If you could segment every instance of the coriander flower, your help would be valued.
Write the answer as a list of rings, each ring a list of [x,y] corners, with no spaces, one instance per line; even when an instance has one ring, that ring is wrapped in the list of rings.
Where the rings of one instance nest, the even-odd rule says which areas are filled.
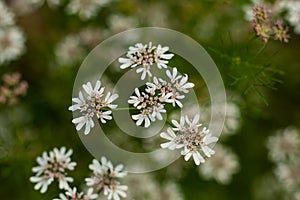
[[[0,27],[8,26],[13,25],[14,25],[15,22],[14,19],[15,18],[14,13],[10,11],[10,10],[3,1],[0,1],[0,11],[1,9],[0,16]]]
[[[73,14],[78,14],[79,18],[82,20],[88,20],[96,16],[97,15],[99,10],[109,2],[109,0],[71,0],[67,6],[66,10],[68,14],[72,15]]]
[[[20,95],[21,96],[25,96],[27,92],[28,87],[28,83],[25,81],[21,81],[21,75],[19,72],[15,72],[13,73],[7,73],[2,76],[3,82],[4,83],[0,85],[0,104],[7,104],[11,106],[16,104],[19,100]]]
[[[99,194],[101,192],[110,199],[117,200],[121,197],[125,198],[127,196],[125,191],[129,188],[125,185],[121,185],[119,181],[119,179],[124,177],[128,174],[126,173],[128,172],[124,171],[124,166],[120,164],[115,167],[113,166],[111,162],[104,157],[102,157],[100,162],[97,160],[95,158],[89,166],[89,168],[93,173],[92,177],[88,178],[85,179],[87,187],[88,186],[94,188],[95,192]]]
[[[141,78],[141,80],[143,80],[147,77],[145,76],[152,77],[151,68],[154,63],[159,69],[163,68],[167,68],[168,60],[169,60],[175,55],[173,54],[166,54],[170,47],[163,47],[159,44],[158,46],[153,46],[151,41],[149,44],[145,44],[139,43],[135,44],[135,46],[130,46],[128,52],[127,50],[126,58],[120,58],[118,59],[121,64],[120,68],[125,69],[129,67],[133,68],[138,67],[136,71],[138,73],[142,73]]]
[[[53,200],[90,200],[97,199],[98,197],[98,195],[93,193],[93,188],[89,188],[86,194],[85,194],[82,192],[78,192],[76,187],[72,188],[74,189],[68,188],[63,195],[63,193],[62,193],[58,196],[60,197]]]
[[[25,48],[25,38],[22,31],[18,28],[17,27],[1,28],[0,26],[0,65],[16,59],[21,56],[24,52]]]
[[[204,158],[200,153],[201,151],[205,156],[210,157],[215,153],[208,145],[217,142],[218,138],[213,136],[205,126],[202,130],[198,129],[202,125],[198,123],[199,119],[199,115],[198,114],[194,116],[193,120],[191,120],[186,116],[184,117],[182,116],[179,124],[176,120],[172,120],[172,124],[176,127],[171,129],[169,128],[167,132],[163,132],[159,135],[163,138],[169,140],[169,142],[161,144],[161,148],[167,148],[171,150],[178,149],[182,149],[181,153],[187,162],[192,156],[196,165],[206,162]]]
[[[40,190],[41,193],[45,193],[49,185],[56,179],[58,180],[60,189],[68,189],[69,187],[68,182],[73,182],[73,177],[67,177],[67,170],[74,170],[75,166],[76,166],[76,162],[71,162],[72,149],[69,149],[67,152],[65,146],[60,149],[54,148],[53,151],[48,152],[43,152],[42,157],[37,157],[37,161],[40,166],[33,167],[32,170],[37,175],[30,177],[30,181],[37,184],[34,187],[35,190]]]
[[[82,60],[84,56],[85,52],[81,44],[80,38],[79,36],[74,34],[70,34],[61,40],[57,45],[55,51],[56,61],[61,65],[65,65],[70,66],[75,64]]]
[[[296,34],[300,34],[300,3],[299,1],[291,0],[277,0],[275,3],[275,7],[277,7],[281,12],[285,10],[285,14],[284,18],[293,26],[294,26],[294,31]]]
[[[144,125],[146,128],[150,126],[151,122],[157,120],[155,119],[162,120],[163,118],[161,114],[161,113],[165,113],[166,111],[164,108],[164,104],[163,104],[165,100],[154,93],[150,92],[147,90],[144,92],[140,93],[139,89],[137,88],[136,87],[135,92],[136,96],[130,96],[130,98],[128,101],[129,104],[133,104],[133,106],[137,108],[140,112],[141,113],[132,115],[132,119],[137,120],[135,125],[140,126],[144,121]]]
[[[270,38],[274,38],[272,39],[277,40],[283,41],[287,43],[290,36],[288,34],[288,27],[283,27],[283,20],[279,19],[277,21],[273,22],[272,23],[273,18],[271,15],[271,10],[266,7],[265,5],[259,6],[255,5],[253,8],[253,28],[256,33],[256,35],[262,39],[265,43],[266,44]]]
[[[111,115],[112,111],[109,109],[114,109],[118,106],[111,103],[118,98],[118,94],[112,94],[109,91],[104,98],[104,87],[101,87],[101,83],[99,79],[93,89],[93,87],[90,82],[82,85],[86,95],[84,96],[80,90],[78,98],[72,98],[72,100],[75,104],[69,107],[69,111],[74,111],[79,110],[82,116],[72,119],[72,123],[76,124],[76,131],[81,130],[84,125],[85,127],[84,135],[87,135],[94,126],[93,116],[96,116],[102,123],[106,123],[106,121],[112,119]]]
[[[292,159],[296,158],[300,151],[300,144],[299,131],[296,129],[292,127],[285,128],[287,129],[277,131],[276,135],[272,136],[269,137],[267,141],[267,147],[269,150],[269,155],[270,159],[276,162],[281,161],[287,160],[288,159]]]
[[[165,71],[170,80],[169,82],[164,80],[160,78],[153,77],[153,82],[147,82],[145,91],[140,92],[138,88],[135,89],[135,95],[131,96],[127,103],[131,104],[138,109],[140,113],[132,115],[132,119],[137,120],[135,125],[139,126],[143,123],[146,128],[150,126],[151,122],[154,122],[156,119],[161,120],[163,119],[162,113],[166,113],[164,106],[166,103],[170,103],[174,106],[178,105],[182,109],[183,105],[180,100],[184,99],[185,97],[182,93],[188,93],[189,91],[194,85],[193,83],[187,82],[187,75],[182,76],[177,74],[177,68],[172,68],[172,75],[169,70]]]
[[[206,179],[214,179],[218,182],[222,184],[226,184],[230,183],[231,180],[234,173],[236,173],[239,169],[239,163],[237,159],[237,156],[229,149],[222,146],[217,145],[215,149],[216,151],[215,155],[210,158],[207,159],[205,165],[201,165],[199,168],[199,173]]]
[[[291,162],[289,163],[279,163],[276,169],[275,170],[275,174],[282,185],[287,191],[291,191],[293,190],[297,191],[298,188],[299,190],[300,182],[300,167],[299,162]]]

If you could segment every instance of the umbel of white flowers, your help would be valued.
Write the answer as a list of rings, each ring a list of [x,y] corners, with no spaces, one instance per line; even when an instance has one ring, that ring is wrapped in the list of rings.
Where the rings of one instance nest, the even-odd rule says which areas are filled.
[[[82,116],[72,119],[72,123],[76,124],[76,130],[81,130],[84,125],[85,127],[84,135],[87,135],[94,126],[93,116],[96,116],[102,123],[106,123],[106,120],[110,120],[112,119],[111,115],[112,111],[110,111],[118,106],[111,103],[118,98],[118,94],[113,94],[109,91],[104,98],[104,87],[101,87],[101,83],[98,79],[94,88],[92,86],[90,82],[82,85],[85,92],[85,96],[80,90],[79,97],[73,98],[71,99],[75,104],[69,107],[69,110],[74,111],[79,110],[81,115]]]
[[[67,171],[74,170],[75,166],[76,166],[76,162],[72,162],[70,157],[73,151],[70,148],[67,152],[65,146],[60,149],[55,148],[48,153],[44,151],[41,157],[37,157],[38,166],[32,168],[32,171],[37,175],[30,177],[30,181],[37,184],[34,187],[35,190],[40,190],[41,193],[45,193],[49,185],[56,179],[58,180],[60,189],[68,189],[69,187],[68,182],[73,182],[73,177],[67,177]]]
[[[135,89],[135,96],[131,96],[127,103],[131,104],[138,109],[141,113],[132,115],[132,119],[136,120],[136,125],[139,126],[144,122],[144,125],[146,128],[150,126],[150,122],[157,120],[155,119],[162,120],[163,118],[161,113],[166,113],[166,110],[164,108],[165,103],[170,103],[174,106],[178,106],[182,109],[183,105],[180,100],[185,98],[184,94],[189,92],[189,91],[195,84],[188,82],[188,75],[179,75],[175,66],[172,71],[166,70],[166,74],[170,80],[167,81],[160,78],[154,77],[152,82],[147,82],[146,84],[147,88],[141,94],[138,88]]]
[[[120,196],[124,198],[127,196],[126,192],[128,188],[126,185],[121,185],[120,179],[127,175],[127,171],[124,170],[124,166],[120,164],[114,167],[112,163],[103,156],[100,161],[94,159],[88,168],[92,171],[92,176],[85,179],[86,183],[85,192],[78,191],[76,187],[71,188],[68,183],[73,181],[73,177],[67,177],[67,170],[74,170],[77,162],[72,162],[70,157],[73,153],[72,149],[67,150],[65,146],[59,149],[55,148],[48,153],[43,151],[42,157],[37,157],[38,166],[32,168],[32,171],[36,173],[36,175],[29,178],[31,182],[36,183],[34,187],[35,190],[40,190],[41,193],[45,193],[52,182],[57,179],[59,183],[59,189],[63,190],[65,191],[59,194],[59,198],[55,198],[54,200],[89,200],[98,199],[102,193],[107,199],[120,200]]]
[[[201,151],[205,156],[210,157],[215,153],[208,145],[217,142],[218,138],[212,135],[206,127],[203,127],[202,130],[198,128],[203,125],[198,123],[199,121],[199,114],[196,114],[192,120],[189,119],[188,116],[183,116],[180,118],[180,122],[175,121],[177,120],[172,120],[172,124],[176,127],[171,128],[169,127],[166,132],[162,132],[159,136],[170,141],[162,144],[161,145],[162,148],[167,148],[171,150],[182,149],[181,154],[187,162],[192,156],[196,165],[206,162],[204,158],[200,153]]]
[[[145,80],[146,76],[151,77],[152,75],[151,71],[151,67],[155,64],[159,69],[166,68],[169,61],[174,55],[175,54],[166,53],[169,49],[169,47],[163,47],[159,44],[158,46],[154,46],[153,47],[152,42],[149,42],[148,46],[147,44],[138,43],[133,46],[130,46],[128,52],[127,50],[126,58],[119,58],[118,60],[121,64],[120,68],[125,69],[129,67],[133,68],[137,68],[136,71],[138,73],[142,73],[141,78],[141,80]]]

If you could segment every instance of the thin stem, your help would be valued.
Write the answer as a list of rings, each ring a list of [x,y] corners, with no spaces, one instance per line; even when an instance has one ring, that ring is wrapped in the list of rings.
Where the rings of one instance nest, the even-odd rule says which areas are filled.
[[[266,48],[267,44],[268,43],[264,43],[264,44],[255,55],[254,58],[254,59],[261,53],[262,53],[265,48]]]
[[[123,108],[118,108],[112,109],[117,111],[128,110],[137,110],[137,108],[133,107],[127,107]]]

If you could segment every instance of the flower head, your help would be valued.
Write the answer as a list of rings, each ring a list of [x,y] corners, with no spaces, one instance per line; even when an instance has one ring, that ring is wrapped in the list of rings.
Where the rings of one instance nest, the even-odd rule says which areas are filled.
[[[109,2],[109,0],[71,0],[67,6],[67,13],[70,14],[78,14],[78,15],[82,21],[87,20],[92,18],[96,16],[99,10]]]
[[[102,157],[100,162],[94,158],[93,163],[89,165],[90,170],[92,170],[93,174],[93,176],[85,179],[86,183],[89,187],[93,187],[96,193],[103,191],[104,196],[108,196],[108,199],[120,200],[120,196],[125,198],[126,196],[126,191],[128,187],[125,185],[121,185],[119,181],[119,179],[125,177],[127,174],[127,172],[123,170],[124,166],[120,164],[115,167],[113,166],[111,162],[104,157]]]
[[[281,161],[287,160],[288,159],[292,159],[296,157],[300,151],[300,144],[299,131],[296,129],[291,127],[285,128],[287,129],[277,131],[277,134],[268,138],[267,145],[268,150],[269,148],[269,155],[272,160],[276,162]]]
[[[154,63],[159,69],[163,68],[167,68],[168,60],[169,60],[175,55],[173,54],[169,54],[165,53],[169,50],[169,47],[162,47],[161,45],[155,46],[152,45],[152,42],[149,42],[149,44],[146,44],[138,43],[133,46],[129,47],[129,49],[126,55],[127,58],[119,58],[119,61],[121,64],[120,68],[123,69],[130,67],[133,68],[137,67],[139,68],[135,71],[138,73],[142,73],[141,78],[143,80],[144,80],[146,76],[151,77],[152,75],[151,71],[151,67],[152,67]]]
[[[0,27],[14,25],[15,21],[14,20],[15,17],[13,12],[10,11],[8,7],[7,7],[3,1],[0,1],[0,11],[1,9],[0,18]]]
[[[253,28],[256,33],[256,35],[262,39],[266,44],[271,37],[275,40],[283,41],[287,43],[288,41],[289,35],[287,34],[288,30],[288,27],[283,28],[283,20],[280,19],[274,22],[272,22],[273,17],[271,15],[271,10],[270,10],[264,5],[260,5],[262,6],[255,5],[252,10],[253,12]]]
[[[101,83],[98,79],[94,88],[90,82],[82,85],[86,95],[85,97],[80,90],[79,97],[71,99],[75,104],[69,107],[69,111],[73,111],[80,110],[81,116],[73,119],[72,122],[76,125],[76,129],[79,130],[85,125],[85,129],[84,134],[87,135],[90,131],[90,129],[94,127],[94,123],[93,118],[95,115],[102,123],[106,123],[106,121],[112,119],[111,115],[112,111],[108,109],[113,109],[117,107],[117,105],[111,103],[118,98],[118,94],[112,94],[109,91],[104,98],[104,87],[101,87]]]
[[[232,175],[238,171],[239,167],[239,163],[237,159],[237,156],[229,149],[222,146],[217,145],[215,149],[216,153],[212,157],[207,159],[205,165],[201,165],[199,168],[199,173],[206,179],[214,179],[220,183],[223,184],[227,184],[231,181],[232,177]]]
[[[136,124],[139,126],[144,122],[144,127],[150,127],[151,121],[155,121],[156,119],[163,120],[162,113],[166,113],[164,106],[166,103],[170,103],[174,106],[178,105],[181,109],[183,106],[180,101],[186,97],[182,93],[188,93],[190,88],[191,89],[195,84],[187,82],[187,75],[182,76],[177,74],[177,68],[173,68],[172,74],[168,69],[166,72],[167,76],[169,77],[170,81],[166,81],[160,78],[153,77],[153,82],[147,82],[145,91],[140,92],[138,88],[135,89],[135,96],[131,96],[127,103],[131,104],[138,109],[141,113],[132,115],[132,119],[137,120]]]
[[[273,28],[273,29],[275,36],[274,35],[274,40],[278,40],[282,42],[282,41],[286,43],[288,43],[289,37],[288,32],[289,28],[287,27],[283,28],[283,21],[281,20],[277,20],[274,25]]]
[[[28,87],[28,83],[25,81],[21,81],[21,75],[19,72],[15,72],[13,73],[8,73],[4,74],[2,78],[3,80],[3,85],[0,85],[0,105],[1,103],[4,104],[13,105],[17,103],[20,96],[22,96],[26,95]]]
[[[186,161],[193,157],[195,164],[198,165],[206,161],[200,153],[201,151],[205,156],[210,157],[215,153],[208,145],[215,142],[219,139],[213,136],[205,126],[202,130],[198,129],[202,125],[198,123],[199,119],[199,115],[197,113],[191,121],[187,116],[181,118],[180,123],[173,119],[172,122],[175,127],[173,128],[169,128],[167,132],[163,132],[159,135],[163,138],[169,140],[169,142],[161,144],[161,148],[167,148],[171,150],[184,148],[181,153]]]
[[[32,171],[37,175],[30,177],[30,181],[37,184],[34,187],[34,189],[38,190],[42,193],[46,192],[49,185],[56,179],[58,180],[60,189],[68,189],[69,187],[68,182],[73,182],[73,177],[67,177],[67,170],[74,170],[75,166],[76,166],[76,162],[71,162],[72,149],[69,149],[67,152],[65,146],[60,149],[54,148],[53,151],[48,152],[43,152],[42,157],[37,157],[37,161],[39,166],[32,168]]]
[[[7,62],[17,59],[25,50],[25,38],[22,31],[16,27],[12,27],[4,28],[6,29],[0,27],[0,65]]]
[[[80,61],[83,57],[85,53],[85,52],[81,44],[80,38],[79,36],[74,34],[70,34],[64,38],[57,44],[55,52],[57,62],[61,65],[73,65]]]

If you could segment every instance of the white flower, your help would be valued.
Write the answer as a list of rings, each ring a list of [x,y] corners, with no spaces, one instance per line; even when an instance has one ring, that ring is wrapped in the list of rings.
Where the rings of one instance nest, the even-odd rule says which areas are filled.
[[[161,148],[167,148],[171,150],[183,148],[181,152],[187,162],[192,156],[195,163],[197,165],[206,161],[200,153],[201,151],[205,156],[210,157],[215,153],[209,146],[211,144],[217,142],[218,138],[213,136],[209,132],[209,130],[205,127],[199,132],[198,127],[202,125],[198,123],[200,115],[196,114],[191,122],[187,116],[181,116],[179,124],[176,120],[172,120],[172,122],[175,127],[173,128],[168,128],[167,133],[163,132],[159,135],[163,138],[170,140],[169,142],[161,144]]]
[[[128,29],[137,27],[138,23],[137,18],[126,16],[115,14],[111,14],[113,15],[110,15],[108,20],[109,28],[115,33],[127,30]]]
[[[176,89],[181,92],[186,93],[187,93],[190,91],[188,90],[194,87],[194,84],[186,81],[188,80],[188,75],[184,74],[186,75],[182,76],[180,82],[177,81],[175,85]]]
[[[145,128],[149,127],[151,123],[150,122],[150,116],[153,116],[148,114],[150,113],[147,113],[146,111],[144,112],[136,115],[132,115],[132,119],[135,120],[137,120],[136,123],[137,126],[140,126],[144,121],[144,126]],[[153,118],[152,119],[153,121]]]
[[[30,181],[34,183],[36,183],[36,185],[34,187],[35,190],[40,190],[41,193],[45,193],[47,191],[48,187],[53,181],[54,180],[53,178],[43,177],[30,177]]]
[[[234,173],[236,173],[239,169],[239,163],[237,159],[237,156],[229,149],[222,146],[216,145],[215,149],[217,153],[213,156],[212,157],[207,159],[205,165],[201,165],[199,168],[199,173],[206,179],[214,179],[220,183],[222,184],[226,184],[230,183],[231,180]]]
[[[103,39],[105,34],[100,28],[87,27],[80,31],[79,34],[80,40],[83,45],[90,47],[92,47],[92,48],[99,44]]]
[[[103,102],[102,101],[103,106],[105,106],[109,108],[113,109],[117,108],[117,105],[111,103],[116,100],[119,96],[118,94],[112,94],[109,92],[108,92]]]
[[[79,62],[83,59],[85,52],[82,46],[81,45],[80,38],[79,36],[74,34],[70,34],[61,40],[57,45],[55,52],[57,62],[61,65],[65,65],[70,66],[75,64]]]
[[[294,31],[296,34],[300,34],[300,3],[299,1],[289,0],[277,0],[275,3],[274,7],[278,9],[280,11],[286,11],[285,19],[293,26],[295,27],[294,30]]]
[[[32,177],[30,177],[30,181],[37,184],[34,187],[34,189],[38,190],[42,193],[46,192],[49,185],[56,179],[58,180],[60,189],[68,189],[69,187],[68,182],[73,182],[73,178],[69,177],[67,177],[67,171],[70,170],[74,170],[76,163],[71,161],[72,150],[71,149],[66,152],[66,148],[62,147],[60,150],[56,148],[55,147],[53,151],[50,151],[48,155],[47,152],[43,152],[42,157],[37,157],[37,161],[39,165],[40,166],[34,167],[33,166],[32,171],[36,173],[36,175]]]
[[[10,27],[4,29],[0,28],[0,65],[2,64],[16,59],[24,53],[25,47],[24,42],[25,44],[25,39],[23,34],[21,30],[15,27]]]
[[[175,67],[173,68],[172,69],[172,75],[171,72],[168,70],[166,70],[166,74],[169,78],[171,82],[171,83],[175,83],[178,79],[182,78],[182,75],[178,75],[177,77],[177,72],[178,72],[176,67]]]
[[[75,104],[69,107],[69,110],[73,111],[77,110],[81,110],[83,107],[87,105],[86,101],[83,96],[82,92],[80,90],[79,95],[79,97],[77,98],[72,98],[72,101],[77,104]]]
[[[107,190],[108,195],[108,199],[110,200],[111,199],[116,200],[120,200],[120,196],[124,198],[127,196],[125,191],[129,188],[128,187],[124,185],[117,185],[113,187],[112,188]]]
[[[205,161],[205,160],[201,154],[195,149],[190,149],[186,147],[183,148],[185,149],[181,152],[182,156],[183,154],[184,156],[185,161],[188,161],[192,155],[194,161],[196,165],[200,165],[200,163],[204,163]]]
[[[292,127],[285,128],[287,129],[277,131],[276,135],[272,136],[269,137],[267,143],[267,147],[269,150],[269,155],[271,159],[272,160],[276,162],[281,161],[288,159],[292,159],[296,158],[299,154],[300,146],[300,141],[299,134],[298,130]]]
[[[138,88],[135,88],[135,92],[136,96],[130,96],[130,99],[128,101],[129,104],[133,104],[134,107],[136,107],[141,103],[143,102],[144,98],[142,97]]]
[[[177,137],[176,135],[172,129],[172,128],[169,127],[167,130],[167,132],[162,132],[160,135],[161,137],[165,139],[170,140],[169,142],[164,143],[160,145],[162,149],[163,148],[167,148],[171,150],[179,149],[185,146],[183,145],[185,144],[179,144],[179,140],[178,142]]]
[[[81,20],[87,20],[92,18],[96,16],[99,10],[109,2],[109,0],[71,0],[67,6],[67,8],[66,10],[68,14],[78,14]]]
[[[112,111],[107,109],[114,109],[118,106],[112,103],[118,98],[118,94],[113,94],[109,91],[103,99],[104,93],[104,87],[101,87],[101,83],[99,79],[93,88],[92,83],[88,82],[82,86],[86,94],[85,97],[80,90],[79,94],[79,98],[72,98],[72,100],[75,104],[69,107],[69,111],[74,111],[79,110],[82,116],[72,119],[72,123],[76,124],[76,129],[77,131],[81,130],[84,125],[85,128],[84,134],[87,135],[94,126],[93,116],[96,116],[102,123],[106,123],[106,121],[112,119]]]
[[[300,182],[300,167],[299,163],[295,163],[291,162],[292,163],[280,163],[275,170],[275,174],[281,183],[283,187],[287,189],[288,191],[292,191],[298,188],[299,190]]]
[[[151,68],[153,64],[157,64],[156,65],[160,70],[163,66],[163,68],[167,68],[168,60],[169,60],[175,55],[173,54],[165,54],[169,49],[169,47],[163,47],[160,45],[156,46],[158,47],[152,45],[152,41],[147,44],[138,43],[134,45],[136,46],[130,46],[128,51],[127,52],[126,57],[128,58],[120,58],[118,59],[121,65],[120,68],[123,69],[130,67],[132,68],[139,67],[136,71],[138,73],[142,73],[141,78],[143,80],[145,79],[147,75],[150,77],[152,76],[151,72]]]
[[[85,127],[85,129],[84,134],[87,135],[94,126],[94,122],[92,118],[94,116],[92,115],[86,114],[85,116],[81,116],[73,119],[72,122],[74,124],[76,124],[76,129],[77,131],[81,130],[84,125]]]
[[[120,199],[120,196],[125,198],[126,196],[125,190],[126,192],[127,188],[128,187],[124,185],[120,185],[119,178],[124,178],[127,174],[127,172],[123,170],[124,166],[122,165],[117,165],[115,168],[110,161],[109,161],[104,157],[102,157],[100,162],[97,160],[95,158],[89,166],[93,173],[93,176],[85,179],[87,185],[92,187],[95,188],[95,189],[97,193],[101,191],[103,191],[104,196],[108,196],[108,199],[112,199],[116,200]]]
[[[1,9],[0,16],[0,28],[6,26],[14,25],[15,21],[14,22],[14,17],[15,17],[13,12],[11,12],[5,4],[4,2],[0,1],[0,11]]]
[[[150,76],[151,78],[152,74],[150,70],[150,68],[151,70],[150,65],[144,65],[144,66],[137,69],[136,70],[137,73],[141,73],[142,74],[141,76],[141,80],[144,80],[148,74],[149,78]]]
[[[173,54],[165,54],[169,49],[169,47],[163,47],[159,44],[156,49],[155,54],[155,61],[157,64],[157,66],[160,70],[163,66],[163,68],[167,68],[168,60],[169,60],[175,55]],[[164,59],[166,60],[163,60]]]
[[[86,194],[85,194],[82,192],[78,192],[76,187],[72,188],[74,189],[68,188],[63,195],[62,192],[59,196],[60,198],[53,199],[56,200],[86,200],[90,200],[97,199],[98,197],[98,195],[93,193],[93,188],[89,188]]]
[[[166,113],[166,110],[165,110],[163,105],[161,104],[156,105],[158,106],[153,106],[152,109],[153,109],[152,112],[152,118],[157,118],[159,120],[163,120],[163,118],[161,114],[162,113]]]

